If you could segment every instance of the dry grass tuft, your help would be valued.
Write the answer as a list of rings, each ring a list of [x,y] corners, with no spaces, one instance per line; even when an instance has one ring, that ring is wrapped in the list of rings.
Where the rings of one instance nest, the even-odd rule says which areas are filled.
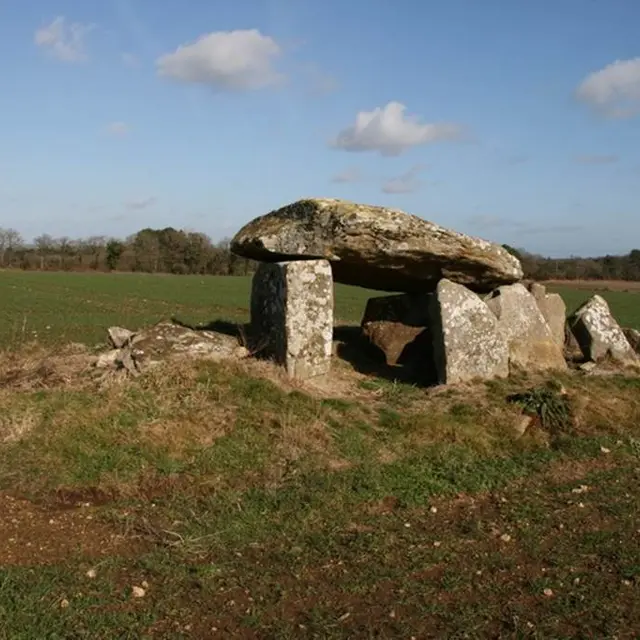
[[[89,372],[94,359],[87,348],[77,344],[72,344],[55,349],[46,349],[37,345],[30,345],[18,350],[0,352],[0,389],[10,389],[18,391],[31,391],[55,388],[73,388],[84,387],[91,382]]]

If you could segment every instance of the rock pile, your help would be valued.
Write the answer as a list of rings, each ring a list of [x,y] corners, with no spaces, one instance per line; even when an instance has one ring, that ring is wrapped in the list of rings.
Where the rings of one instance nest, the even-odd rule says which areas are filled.
[[[283,365],[293,378],[307,378],[327,373],[330,367],[333,325],[333,281],[397,294],[369,299],[361,325],[362,333],[383,353],[388,365],[395,366],[410,358],[435,374],[431,377],[444,384],[507,376],[511,370],[567,370],[565,354],[567,329],[586,359],[596,361],[608,356],[624,364],[637,363],[639,359],[602,298],[595,296],[572,316],[567,325],[565,304],[558,294],[548,294],[544,286],[535,283],[527,289],[521,282],[523,274],[519,261],[501,246],[447,229],[398,210],[329,199],[308,199],[293,203],[249,222],[232,240],[231,249],[235,254],[262,262],[252,281],[251,330],[266,341],[264,353]]]
[[[201,359],[215,361],[243,359],[249,355],[249,351],[238,343],[238,338],[213,331],[192,329],[170,321],[162,321],[151,327],[136,333],[120,327],[112,327],[107,330],[112,349],[100,354],[93,365],[99,369],[123,369],[134,375],[138,375],[147,369],[163,362],[190,359]]]

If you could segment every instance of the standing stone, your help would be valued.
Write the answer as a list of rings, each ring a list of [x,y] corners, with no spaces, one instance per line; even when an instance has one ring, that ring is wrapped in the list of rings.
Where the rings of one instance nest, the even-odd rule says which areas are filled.
[[[511,365],[530,370],[563,369],[568,368],[563,353],[563,343],[556,341],[533,295],[520,283],[501,287],[494,291],[486,301],[488,306],[496,315],[500,329],[509,347],[509,360]]]
[[[541,312],[547,323],[554,339],[559,346],[564,347],[566,338],[566,305],[560,294],[546,293],[546,288],[542,283],[534,282],[529,285],[528,289],[535,299]]]
[[[564,344],[565,340],[566,312],[566,305],[560,294],[551,293],[546,295],[543,300],[538,301],[538,305],[551,331],[554,341],[562,348]]]
[[[595,295],[583,305],[570,317],[569,325],[586,359],[596,362],[608,357],[622,364],[634,363],[638,361],[636,354],[619,325],[613,316],[606,301],[600,295]]]
[[[514,284],[496,289],[487,300],[487,305],[496,315],[500,329],[509,347],[509,363],[521,368],[536,371],[543,371],[547,369],[567,369],[567,364],[564,358],[563,345],[556,341],[533,295],[521,284]]]
[[[361,323],[362,332],[370,341],[384,353],[388,365],[404,364],[410,360],[422,360],[426,368],[431,360],[431,340],[429,328],[429,302],[430,294],[402,294],[391,296],[377,297],[369,299]]]
[[[325,374],[329,371],[332,352],[333,324],[333,283],[330,262],[323,260],[300,261],[260,264],[253,278],[251,301],[251,321],[253,337],[264,347],[263,353],[285,367],[291,378],[305,379]]]
[[[498,321],[494,314],[480,297],[462,285],[443,279],[438,284],[435,295],[431,297],[430,304],[431,327],[433,339],[434,358],[439,382],[443,384],[459,383],[479,379],[486,380],[498,377],[507,377],[509,373],[507,343],[499,330]]]

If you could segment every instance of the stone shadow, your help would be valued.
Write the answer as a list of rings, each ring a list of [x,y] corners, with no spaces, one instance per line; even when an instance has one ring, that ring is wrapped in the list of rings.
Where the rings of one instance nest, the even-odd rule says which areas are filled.
[[[430,353],[430,336],[428,330],[418,335],[414,340],[406,346],[396,365],[388,365],[382,351],[370,342],[363,334],[360,326],[352,325],[339,325],[334,328],[334,335],[335,353],[341,359],[351,364],[356,371],[363,374],[388,380],[423,386],[433,386],[438,382]]]
[[[418,335],[414,341],[406,346],[396,366],[387,365],[383,352],[365,337],[359,325],[336,325],[333,330],[334,355],[348,363],[359,373],[383,379],[422,386],[433,386],[436,382],[435,373],[425,352],[427,351],[421,343],[430,338],[428,332]],[[197,331],[212,331],[237,338],[241,344],[249,349],[253,356],[259,359],[264,357],[264,340],[252,335],[250,323],[235,322],[224,319],[215,319],[205,323],[189,323],[174,317],[170,321],[180,326]]]

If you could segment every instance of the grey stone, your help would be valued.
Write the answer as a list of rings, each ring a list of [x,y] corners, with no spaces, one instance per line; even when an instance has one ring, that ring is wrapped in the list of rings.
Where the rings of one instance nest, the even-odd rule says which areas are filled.
[[[443,279],[438,284],[435,294],[431,299],[430,308],[431,326],[433,339],[434,357],[439,383],[446,384],[464,382],[476,379],[486,380],[498,377],[507,377],[509,373],[508,352],[507,342],[499,329],[498,321],[495,315],[480,297],[462,285]]]
[[[251,298],[251,331],[255,339],[264,339],[264,354],[285,367],[288,374],[291,378],[305,379],[326,374],[330,368],[332,352],[333,324],[333,284],[331,266],[327,260],[300,261],[260,264],[253,278]]]
[[[585,303],[569,318],[569,325],[586,359],[597,362],[607,357],[621,364],[638,363],[638,358],[624,333],[613,316],[605,299],[598,295],[595,295]]]
[[[554,340],[562,349],[565,343],[566,311],[566,305],[563,299],[559,294],[552,293],[546,294],[544,298],[537,301],[540,309],[551,331]]]
[[[135,335],[135,333],[127,329],[117,326],[113,326],[108,329],[108,336],[110,341],[112,345],[115,349],[119,349],[125,347],[131,340]]]
[[[540,300],[544,300],[546,295],[546,286],[540,283],[536,282],[531,282],[528,286],[528,291],[535,297],[536,301],[540,302]]]
[[[566,369],[567,365],[563,353],[563,346],[554,337],[533,295],[521,283],[497,288],[486,300],[487,305],[494,313],[498,320],[499,329],[507,342],[509,350],[509,361],[511,365],[529,370]]]
[[[120,357],[120,349],[114,349],[103,353],[99,354],[95,361],[94,366],[101,369],[115,367]]]
[[[533,282],[529,284],[528,289],[535,299],[546,321],[557,344],[561,346],[565,346],[566,316],[566,305],[560,294],[551,293],[547,293],[546,286],[537,282]]]
[[[240,230],[232,240],[231,250],[236,254],[259,261],[270,262],[300,259],[328,259],[332,264],[334,281],[384,291],[418,293],[433,291],[442,277],[463,284],[476,291],[487,292],[498,286],[519,281],[523,275],[520,262],[500,245],[459,233],[396,209],[366,205],[335,199],[309,199],[296,202],[251,221]]]
[[[409,361],[422,360],[426,368],[432,359],[431,338],[429,328],[429,299],[432,294],[403,294],[391,296],[375,297],[368,300],[361,324],[363,334],[384,353],[388,365],[404,364]]]
[[[130,356],[138,370],[169,360],[197,359],[220,362],[226,360],[237,360],[248,356],[250,352],[246,348],[240,345],[236,337],[212,331],[192,329],[175,323],[163,321],[138,333],[130,348],[121,350]],[[132,362],[127,358],[120,356],[121,366],[132,372]]]

